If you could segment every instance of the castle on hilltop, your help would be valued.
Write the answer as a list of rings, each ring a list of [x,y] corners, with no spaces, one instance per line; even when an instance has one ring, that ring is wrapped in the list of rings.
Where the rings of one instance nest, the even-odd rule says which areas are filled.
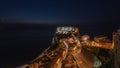
[[[56,31],[53,37],[51,46],[50,46],[46,49],[37,57],[30,62],[24,65],[19,67],[20,68],[120,68],[120,35],[120,29],[115,33],[113,35],[113,40],[111,41],[105,36],[97,36],[92,39],[87,35],[81,35],[80,36],[78,27],[57,27]]]

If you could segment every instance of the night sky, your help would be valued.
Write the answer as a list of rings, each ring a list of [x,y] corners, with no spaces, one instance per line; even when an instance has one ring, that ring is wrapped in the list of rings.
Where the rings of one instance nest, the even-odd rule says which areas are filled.
[[[88,0],[70,0],[69,1],[67,0],[35,0],[1,0],[0,3],[0,18],[3,20],[10,20],[30,22],[40,22],[38,23],[47,22],[57,22],[55,23],[61,22],[68,23],[72,21],[73,22],[78,22],[82,23],[88,21],[94,22],[92,21],[114,21],[119,20],[119,14],[118,16],[119,11],[118,11],[119,6],[119,2],[110,0],[106,1],[107,0],[92,0],[94,1]]]
[[[43,51],[39,49],[42,48],[47,48],[50,44],[52,40],[52,38],[55,32],[57,26],[68,25],[78,26],[80,30],[80,33],[81,35],[86,34],[90,35],[91,37],[99,35],[105,35],[111,38],[112,34],[112,32],[117,30],[119,28],[120,24],[120,11],[119,6],[120,8],[119,2],[118,2],[114,0],[50,0],[52,1],[48,0],[0,0],[0,47],[0,68],[14,68],[13,66],[21,65],[30,61],[40,54]]]

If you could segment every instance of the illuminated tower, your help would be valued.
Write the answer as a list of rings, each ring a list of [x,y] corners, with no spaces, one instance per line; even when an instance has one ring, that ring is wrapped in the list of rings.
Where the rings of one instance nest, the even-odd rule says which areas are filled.
[[[120,29],[118,29],[116,33],[113,35],[114,41],[114,51],[115,57],[114,55],[115,59],[115,68],[120,68]]]

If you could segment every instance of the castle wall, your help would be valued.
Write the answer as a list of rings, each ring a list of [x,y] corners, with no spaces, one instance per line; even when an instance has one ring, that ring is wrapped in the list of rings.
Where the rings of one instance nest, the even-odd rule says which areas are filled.
[[[114,52],[115,64],[115,68],[120,68],[120,28],[114,36]]]

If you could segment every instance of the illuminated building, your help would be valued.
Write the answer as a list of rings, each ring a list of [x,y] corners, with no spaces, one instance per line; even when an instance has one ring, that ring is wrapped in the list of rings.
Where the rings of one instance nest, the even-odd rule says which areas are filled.
[[[79,33],[79,29],[76,27],[57,27],[57,29],[54,36],[52,41],[52,45],[50,46],[46,49],[36,58],[29,63],[24,65],[21,67],[19,68],[96,68],[103,67],[105,68],[107,63],[109,63],[111,61],[112,57],[111,58],[112,52],[110,52],[113,48],[112,43],[108,42],[106,42],[106,37],[101,37],[97,38],[96,36],[95,40],[90,40],[90,37],[87,35],[80,36]],[[108,55],[107,57],[105,56]]]

